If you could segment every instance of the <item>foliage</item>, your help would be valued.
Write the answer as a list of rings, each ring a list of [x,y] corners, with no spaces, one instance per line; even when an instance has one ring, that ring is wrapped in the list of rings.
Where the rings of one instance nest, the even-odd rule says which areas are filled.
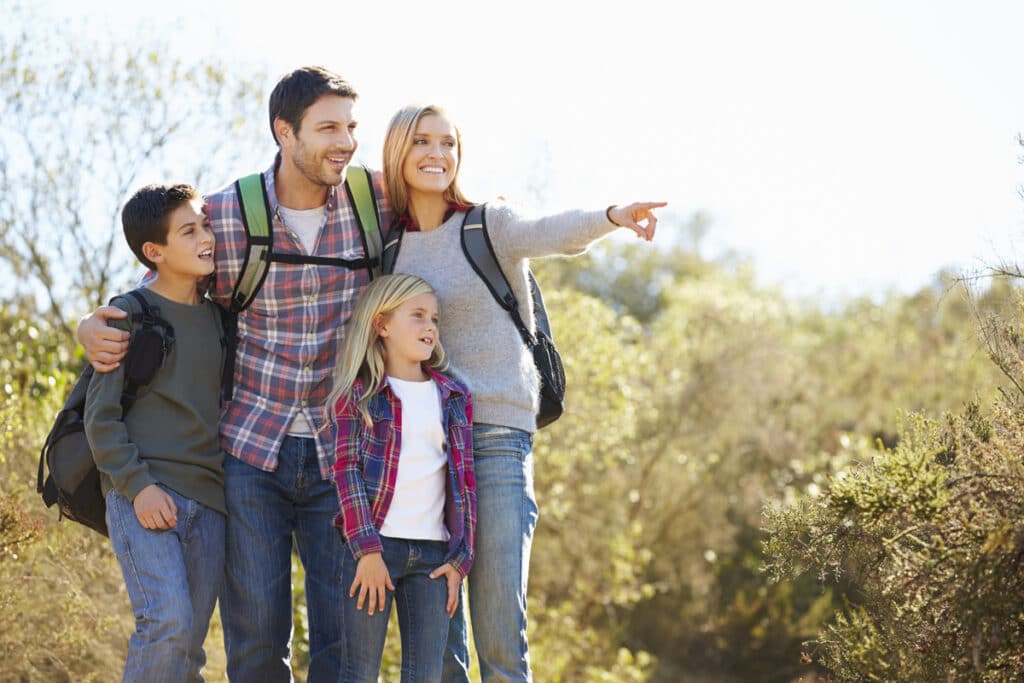
[[[892,296],[880,304],[855,300],[833,313],[817,310],[755,285],[749,273],[681,257],[674,273],[669,262],[630,246],[605,248],[588,258],[550,261],[537,268],[543,280],[589,289],[607,263],[627,260],[601,302],[620,311],[642,310],[649,320],[641,329],[624,316],[610,329],[627,345],[607,345],[592,323],[599,315],[562,295],[554,300],[556,338],[573,363],[592,365],[589,377],[569,380],[570,398],[584,403],[570,407],[570,421],[578,414],[586,427],[561,421],[538,437],[537,486],[542,512],[535,547],[531,596],[535,633],[558,638],[557,648],[545,647],[562,671],[584,671],[588,652],[582,647],[574,660],[574,633],[584,643],[587,623],[614,637],[601,645],[604,667],[617,646],[655,659],[646,673],[659,682],[700,675],[787,681],[810,671],[801,661],[802,642],[814,637],[845,594],[857,588],[846,580],[825,592],[808,576],[773,585],[760,570],[763,560],[761,514],[764,500],[792,501],[808,491],[820,495],[829,471],[852,458],[853,446],[879,437],[895,442],[899,410],[904,404],[936,411],[956,407],[977,393],[991,393],[998,380],[975,336],[973,312],[962,290],[941,282],[912,296]],[[609,358],[620,367],[624,356],[629,364],[615,386],[592,384]],[[662,277],[657,293],[638,285]],[[1008,293],[997,290],[989,303],[1004,301]],[[590,568],[595,563],[611,566],[604,575]]]
[[[766,511],[766,525],[771,534],[766,547],[773,575],[780,578],[812,570],[823,580],[849,575],[859,589],[816,640],[816,657],[841,680],[1016,680],[1024,676],[1024,627],[1019,606],[1023,604],[1024,510],[1024,422],[1021,411],[1024,393],[1004,392],[987,411],[976,400],[936,421],[918,413],[907,415],[899,431],[899,443],[892,449],[861,442],[847,464],[829,477],[826,495]],[[1021,325],[1017,322],[986,328],[995,359],[1014,387],[1022,386],[1024,355],[1017,339]]]
[[[7,276],[8,291],[45,297],[42,314],[53,324],[66,327],[70,314],[105,303],[112,291],[139,277],[130,273],[134,261],[123,242],[118,209],[129,193],[144,183],[182,179],[204,186],[214,173],[223,173],[252,145],[230,144],[231,139],[261,120],[259,106],[264,85],[257,71],[255,79],[241,78],[218,62],[175,56],[175,48],[154,27],[142,30],[137,42],[113,45],[100,25],[75,28],[27,3],[18,2],[5,10],[6,22],[0,33],[0,186],[0,268]]]

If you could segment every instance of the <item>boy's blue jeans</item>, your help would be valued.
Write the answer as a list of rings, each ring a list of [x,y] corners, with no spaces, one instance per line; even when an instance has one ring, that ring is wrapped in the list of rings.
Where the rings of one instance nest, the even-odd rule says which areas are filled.
[[[278,466],[272,473],[261,470],[229,455],[225,457],[226,497],[228,511],[225,580],[220,612],[224,628],[228,679],[242,683],[282,683],[291,681],[290,652],[293,618],[291,567],[293,539],[305,572],[305,593],[308,619],[309,653],[308,683],[336,682],[342,663],[342,602],[346,595],[341,586],[341,561],[345,552],[340,533],[332,524],[339,507],[335,484],[321,477],[314,439],[286,436],[279,451]]]
[[[123,679],[127,682],[154,683],[173,683],[201,681],[200,671],[205,663],[204,642],[223,576],[225,516],[166,488],[178,509],[176,529],[150,530],[143,527],[137,519],[132,502],[112,488],[106,496],[107,511],[106,518],[113,548],[121,567],[135,618],[136,630],[130,638]]]
[[[483,683],[531,681],[527,637],[526,597],[532,539],[538,516],[533,483],[532,436],[525,431],[496,425],[476,424],[473,428],[473,450],[478,508],[475,561],[468,578],[469,603],[474,639]],[[443,680],[447,683],[468,683],[468,637],[462,601],[451,621]]]
[[[357,563],[346,545],[342,574],[342,584],[345,589],[344,618],[346,649],[344,673],[340,678],[341,683],[377,683],[392,602],[396,605],[401,637],[402,657],[401,683],[440,683],[449,622],[445,607],[447,596],[447,585],[444,576],[432,580],[428,575],[446,561],[447,542],[399,539],[382,537],[383,559],[395,588],[394,593],[386,590],[385,609],[369,616],[366,601],[361,611],[356,608],[358,597],[347,597],[356,573]]]

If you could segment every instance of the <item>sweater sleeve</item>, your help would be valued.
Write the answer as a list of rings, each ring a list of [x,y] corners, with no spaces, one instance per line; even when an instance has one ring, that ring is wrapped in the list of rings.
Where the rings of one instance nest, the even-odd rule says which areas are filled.
[[[110,373],[95,373],[90,381],[86,397],[84,427],[98,470],[109,476],[115,489],[131,501],[147,485],[157,483],[135,444],[131,440],[122,416],[121,399],[124,386],[124,366],[122,364]],[[110,320],[108,324],[127,331],[131,330],[130,322],[126,319]],[[118,297],[113,304],[130,313],[127,303]]]
[[[570,256],[582,254],[595,242],[615,230],[618,226],[610,222],[604,210],[587,211],[571,210],[547,216],[532,218],[523,216],[504,203],[488,204],[485,216],[489,235],[497,255],[501,258],[512,260],[559,255]]]

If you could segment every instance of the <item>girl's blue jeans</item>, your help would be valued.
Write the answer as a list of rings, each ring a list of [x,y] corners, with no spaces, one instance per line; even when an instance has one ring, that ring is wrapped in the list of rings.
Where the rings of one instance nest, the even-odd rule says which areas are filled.
[[[445,607],[447,598],[447,585],[444,576],[434,579],[428,578],[431,572],[444,564],[448,543],[439,541],[411,540],[382,537],[383,559],[395,588],[394,592],[385,591],[385,608],[370,615],[365,601],[362,610],[357,609],[358,591],[356,597],[347,597],[356,574],[357,562],[346,546],[342,569],[342,585],[345,590],[343,613],[345,644],[344,672],[340,679],[341,683],[377,683],[392,603],[396,605],[401,636],[402,658],[401,683],[439,683],[441,677],[449,620]]]
[[[165,530],[148,530],[138,521],[132,502],[112,488],[106,496],[108,528],[112,545],[122,570],[135,619],[136,629],[130,638],[123,679],[127,682],[154,683],[173,683],[201,681],[200,671],[205,662],[203,644],[222,580],[225,554],[225,516],[171,490],[165,489],[177,506],[177,527]]]
[[[531,681],[527,637],[526,599],[531,546],[538,515],[533,482],[532,436],[525,431],[496,425],[476,424],[473,428],[473,448],[478,510],[475,561],[468,578],[469,607],[475,644],[483,683]],[[443,681],[447,683],[468,683],[468,637],[462,601],[450,623]]]

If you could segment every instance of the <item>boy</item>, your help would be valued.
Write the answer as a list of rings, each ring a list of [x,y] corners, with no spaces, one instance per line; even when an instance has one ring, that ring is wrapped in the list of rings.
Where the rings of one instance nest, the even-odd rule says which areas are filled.
[[[122,415],[121,398],[125,380],[123,366],[109,373],[95,373],[87,392],[85,429],[101,476],[111,543],[122,569],[136,622],[125,664],[124,681],[200,681],[205,657],[202,647],[223,575],[225,540],[224,458],[218,440],[220,382],[223,357],[220,318],[214,304],[200,295],[196,281],[214,272],[214,234],[203,212],[203,199],[194,186],[181,184],[145,186],[133,195],[122,210],[125,239],[139,260],[157,274],[139,292],[178,333],[153,381],[141,392],[127,413]],[[109,323],[130,331],[127,319],[116,319]],[[113,303],[130,311],[127,301],[119,296]]]

